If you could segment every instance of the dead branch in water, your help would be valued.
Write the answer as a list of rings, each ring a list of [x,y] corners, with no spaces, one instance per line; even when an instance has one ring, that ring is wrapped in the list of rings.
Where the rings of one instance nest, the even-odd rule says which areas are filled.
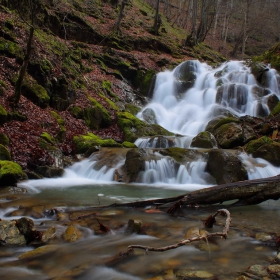
[[[226,216],[226,219],[224,228],[222,232],[207,233],[202,235],[197,236],[192,238],[184,239],[179,242],[175,244],[163,247],[152,247],[140,245],[130,245],[128,246],[126,251],[121,252],[114,256],[107,264],[114,264],[120,260],[122,259],[130,256],[134,249],[140,249],[145,250],[146,254],[147,254],[152,251],[157,252],[162,252],[178,248],[187,244],[197,241],[203,240],[207,240],[210,238],[219,236],[225,239],[226,239],[228,234],[231,221],[230,213],[228,210],[224,209],[220,209],[212,216],[210,216],[214,218],[219,214]]]

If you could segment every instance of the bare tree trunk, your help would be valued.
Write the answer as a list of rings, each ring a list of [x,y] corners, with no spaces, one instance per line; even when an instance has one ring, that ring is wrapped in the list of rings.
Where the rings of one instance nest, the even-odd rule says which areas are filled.
[[[32,44],[34,32],[34,28],[35,27],[31,26],[29,32],[29,34],[27,46],[26,55],[25,55],[23,63],[20,69],[19,75],[15,85],[15,91],[13,99],[15,105],[19,103],[20,98],[21,94],[21,90],[22,84],[26,71],[30,58],[32,50]]]
[[[121,20],[123,17],[123,13],[125,5],[127,5],[127,0],[122,0],[121,7],[120,5],[120,10],[116,25],[115,24],[115,29],[118,34],[122,31],[120,31],[120,26]]]
[[[158,35],[158,32],[160,25],[159,9],[160,0],[157,0],[156,8],[156,12],[154,20],[154,24],[153,28],[155,35]]]

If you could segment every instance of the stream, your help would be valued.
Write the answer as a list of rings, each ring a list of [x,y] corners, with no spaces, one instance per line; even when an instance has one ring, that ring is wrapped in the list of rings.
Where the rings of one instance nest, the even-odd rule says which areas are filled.
[[[19,183],[17,188],[8,188],[0,191],[0,218],[6,220],[27,217],[33,219],[37,231],[45,231],[54,225],[56,230],[55,237],[46,244],[47,250],[34,256],[20,257],[25,253],[31,251],[39,246],[35,244],[21,247],[9,246],[1,246],[0,255],[0,279],[170,279],[235,279],[250,266],[256,264],[267,266],[277,256],[277,248],[269,241],[280,232],[280,202],[270,200],[254,206],[230,208],[232,223],[227,240],[216,238],[211,240],[196,242],[167,252],[151,252],[147,254],[142,250],[135,250],[134,255],[112,265],[107,265],[109,259],[126,249],[128,245],[137,244],[158,247],[174,244],[188,237],[188,231],[194,229],[203,229],[203,220],[220,208],[227,208],[224,204],[205,208],[193,207],[181,209],[179,214],[172,216],[158,209],[130,209],[122,207],[103,208],[99,206],[158,198],[172,197],[214,185],[213,179],[205,170],[206,163],[202,160],[180,165],[178,172],[173,167],[173,162],[156,153],[153,160],[146,162],[145,169],[135,183],[126,184],[114,181],[115,171],[124,164],[127,148],[102,148],[101,150],[65,169],[63,177],[50,179],[31,180]],[[171,142],[176,146],[189,149],[192,138],[204,130],[208,122],[215,117],[229,112],[237,116],[265,116],[269,114],[267,99],[273,94],[280,97],[278,80],[279,76],[273,68],[267,71],[269,83],[263,90],[264,94],[256,94],[257,82],[244,62],[232,61],[228,62],[215,69],[197,61],[191,61],[187,66],[195,77],[195,84],[186,90],[178,80],[183,63],[173,70],[158,73],[152,101],[143,108],[137,117],[145,121],[145,111],[152,110],[156,123],[178,135],[160,142],[160,148],[167,148]],[[249,179],[265,178],[280,174],[280,168],[272,165],[263,159],[255,158],[240,152],[238,156],[247,170]],[[74,224],[82,232],[82,237],[72,244],[60,238],[70,224]],[[139,147],[147,150],[159,147],[158,138],[142,137],[134,143]],[[140,221],[141,229],[138,233],[129,231],[128,220]],[[216,225],[209,232],[223,231],[224,217],[218,216]],[[113,167],[100,164],[100,158],[104,158],[112,156]],[[190,275],[199,272],[204,273],[204,278],[180,278],[180,275]],[[107,233],[101,232],[99,222],[111,230]],[[222,84],[223,88],[222,94],[218,89]]]

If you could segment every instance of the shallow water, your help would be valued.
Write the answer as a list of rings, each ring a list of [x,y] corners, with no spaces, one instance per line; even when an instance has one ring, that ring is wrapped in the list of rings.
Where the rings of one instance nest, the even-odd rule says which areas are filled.
[[[68,216],[72,219],[58,220],[56,215],[33,219],[37,230],[44,231],[52,225],[57,228],[57,238],[49,242],[54,246],[51,252],[36,257],[19,260],[18,256],[24,252],[35,248],[36,246],[21,247],[17,248],[2,246],[0,256],[1,267],[0,274],[1,279],[13,279],[19,277],[23,279],[54,279],[58,277],[68,277],[67,279],[130,279],[146,279],[165,274],[175,274],[179,269],[200,270],[205,270],[215,275],[220,279],[234,279],[239,272],[243,271],[249,266],[255,264],[265,264],[276,255],[276,248],[265,245],[254,238],[256,232],[276,233],[280,231],[280,206],[278,202],[269,201],[257,206],[230,208],[232,219],[232,225],[227,241],[217,238],[208,241],[210,247],[203,241],[198,242],[172,250],[164,252],[151,252],[147,256],[143,250],[135,249],[135,255],[112,266],[104,265],[113,256],[126,249],[128,245],[137,244],[158,247],[174,244],[183,239],[188,229],[193,228],[203,228],[201,219],[205,218],[216,211],[217,207],[202,209],[186,208],[176,216],[171,216],[163,212],[150,212],[146,209],[139,210],[127,208],[91,208],[100,204],[131,201],[136,199],[166,197],[175,196],[183,193],[183,191],[121,184],[108,185],[44,189],[40,192],[21,194],[8,194],[4,191],[0,194],[2,219],[16,218],[10,214],[15,210],[40,207],[45,210],[56,208],[61,212]],[[76,224],[83,233],[83,238],[75,243],[68,243],[59,238],[70,222]],[[128,219],[141,220],[143,224],[144,234],[130,234],[126,232]],[[111,229],[110,233],[99,235],[97,219]],[[224,217],[218,217],[218,225],[209,231],[221,231],[224,221]],[[198,249],[198,245],[206,247],[202,250]]]

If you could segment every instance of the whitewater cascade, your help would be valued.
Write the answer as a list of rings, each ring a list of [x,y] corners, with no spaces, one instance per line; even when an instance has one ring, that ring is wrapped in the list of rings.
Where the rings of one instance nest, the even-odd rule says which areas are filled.
[[[182,135],[192,137],[203,131],[210,120],[220,115],[234,115],[238,117],[246,115],[255,116],[265,116],[269,114],[269,109],[267,105],[267,101],[271,95],[276,95],[279,99],[279,74],[273,69],[267,68],[266,74],[267,78],[267,83],[265,87],[259,86],[249,67],[240,61],[232,61],[222,64],[218,69],[213,69],[204,63],[195,60],[184,62],[171,71],[165,71],[157,74],[152,101],[136,116],[144,121],[143,113],[148,109],[154,112],[156,121],[160,125],[170,131]],[[190,88],[184,87],[184,76],[191,75],[193,75],[194,85]],[[138,141],[137,145],[141,145]]]
[[[134,143],[142,149],[176,147],[189,148],[193,137],[204,130],[210,120],[219,116],[234,116],[238,117],[246,115],[255,116],[265,116],[269,114],[268,100],[273,96],[280,97],[279,83],[280,77],[274,69],[266,68],[266,86],[260,86],[246,64],[240,61],[233,61],[227,62],[215,69],[205,64],[195,60],[183,62],[172,71],[167,70],[157,74],[152,101],[143,108],[136,116],[145,121],[145,112],[152,112],[156,123],[168,130],[181,136],[164,137],[160,136],[152,138],[141,137]],[[145,162],[145,170],[139,174],[136,182],[148,185],[158,185],[168,187],[178,187],[182,189],[200,188],[213,184],[213,178],[205,171],[206,161],[202,158],[179,165],[171,158],[153,154],[154,158]],[[116,155],[116,159],[110,159],[115,164],[108,167],[104,163],[99,164],[99,159],[108,155],[99,156],[96,152],[91,158],[81,161],[66,169],[63,178],[38,180],[22,185],[34,187],[38,186],[42,187],[52,185],[66,186],[86,184],[106,184],[114,182],[114,172],[125,163],[125,155]],[[254,179],[273,176],[280,174],[280,168],[275,167],[262,159],[255,159],[245,154],[240,154],[239,157],[248,172],[248,179]]]

